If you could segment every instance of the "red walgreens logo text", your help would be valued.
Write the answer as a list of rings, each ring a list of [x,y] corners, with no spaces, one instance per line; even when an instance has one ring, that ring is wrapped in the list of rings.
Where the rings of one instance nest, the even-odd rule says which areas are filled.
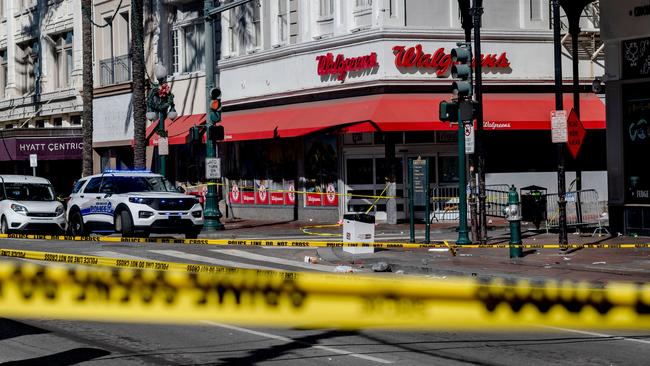
[[[440,48],[432,54],[428,54],[423,51],[421,43],[415,46],[407,48],[400,45],[393,47],[393,51],[395,55],[395,65],[399,68],[409,68],[409,67],[437,69],[436,74],[440,77],[445,76],[453,64],[450,54],[445,53],[444,48]],[[483,68],[509,68],[510,64],[505,51],[501,55],[493,54],[483,54],[481,58]],[[472,63],[474,66],[475,59]]]
[[[374,68],[379,66],[376,53],[373,52],[369,55],[351,58],[347,58],[342,54],[337,55],[335,60],[333,53],[328,53],[323,56],[317,56],[316,59],[318,63],[317,71],[319,76],[328,75],[337,75],[337,80],[344,81],[348,73],[352,71],[357,71]]]

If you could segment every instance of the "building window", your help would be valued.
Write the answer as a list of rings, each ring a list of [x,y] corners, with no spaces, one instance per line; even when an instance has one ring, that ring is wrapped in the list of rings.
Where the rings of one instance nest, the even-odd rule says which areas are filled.
[[[58,34],[51,37],[53,41],[53,55],[52,74],[54,78],[54,88],[59,89],[69,87],[69,83],[72,72],[73,66],[72,50],[73,36],[72,30],[64,33]]]
[[[191,72],[205,70],[205,54],[203,44],[204,39],[203,36],[204,26],[202,22],[178,28],[173,31],[172,57],[175,64],[173,65],[175,73],[182,72]],[[182,65],[178,64],[182,59]]]
[[[542,20],[543,8],[542,0],[530,0],[530,19],[534,21],[538,21]]]
[[[71,125],[81,125],[81,116],[79,115],[74,115],[73,117],[72,115],[70,121]]]
[[[45,120],[39,120],[35,121],[35,128],[44,128],[45,126]]]
[[[334,0],[319,0],[320,5],[319,10],[319,17],[322,18],[331,18],[333,17],[334,9]]]
[[[172,30],[172,63],[173,73],[175,74],[180,73],[180,62],[179,47],[178,30],[174,30],[173,32]]]
[[[252,16],[253,34],[253,40],[252,44],[255,48],[259,48],[262,44],[261,33],[261,5],[252,4],[253,9],[252,13],[253,17]]]
[[[236,54],[236,29],[235,31],[236,25],[236,18],[235,9],[231,9],[229,12],[228,26],[229,44],[229,53],[232,54]]]
[[[277,25],[278,39],[278,43],[286,43],[288,36],[288,17],[287,0],[278,0],[278,21]]]
[[[355,10],[363,10],[370,9],[372,6],[372,0],[355,0]]]
[[[32,45],[38,45],[37,42],[28,41],[18,45],[18,57],[22,66],[17,68],[17,79],[20,80],[20,89],[23,95],[27,95],[35,91],[35,78],[34,67],[37,62],[38,54],[36,49],[33,49]]]
[[[53,118],[53,126],[56,127],[61,127],[63,125],[61,117],[55,117],[57,118]]]
[[[0,50],[0,98],[4,99],[5,97],[5,91],[7,84],[7,51],[6,49],[4,50]]]
[[[5,127],[5,129],[13,129],[14,127],[14,125],[12,124],[6,124]]]

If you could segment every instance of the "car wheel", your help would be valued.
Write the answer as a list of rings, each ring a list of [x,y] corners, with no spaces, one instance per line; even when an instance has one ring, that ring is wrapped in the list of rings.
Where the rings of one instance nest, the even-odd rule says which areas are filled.
[[[124,209],[120,211],[117,215],[115,219],[115,231],[121,233],[123,237],[133,237],[134,235],[133,219],[129,211]]]
[[[76,236],[84,236],[88,235],[88,233],[81,214],[79,211],[75,211],[70,217],[69,230],[71,235]]]
[[[9,234],[10,232],[9,227],[7,221],[5,217],[2,217],[0,225],[0,232],[3,234]]]
[[[199,230],[194,229],[187,232],[186,231],[185,238],[188,239],[197,239],[199,234],[200,234],[200,230]]]

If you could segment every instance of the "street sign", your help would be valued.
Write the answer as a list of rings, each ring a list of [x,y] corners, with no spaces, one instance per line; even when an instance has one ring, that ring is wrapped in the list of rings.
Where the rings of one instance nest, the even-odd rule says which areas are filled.
[[[160,137],[158,141],[158,154],[161,155],[169,155],[169,151],[168,138],[166,137]]]
[[[414,205],[419,206],[425,206],[427,201],[427,192],[426,181],[428,177],[427,164],[427,160],[419,158],[413,161],[412,183],[413,185],[413,199]]]
[[[574,110],[572,109],[569,115],[567,122],[567,126],[568,140],[567,142],[568,148],[572,155],[574,159],[576,159],[586,134],[586,132],[582,123],[578,118]]]
[[[464,124],[465,140],[465,150],[466,154],[474,154],[475,150],[475,135],[474,130],[473,123],[468,123],[470,124]]]
[[[38,166],[37,155],[38,154],[30,154],[30,167],[34,168]]]
[[[217,179],[221,178],[220,158],[207,158],[205,159],[206,179]]]
[[[564,143],[568,142],[567,127],[567,115],[565,110],[555,110],[551,112],[552,141],[554,143]]]

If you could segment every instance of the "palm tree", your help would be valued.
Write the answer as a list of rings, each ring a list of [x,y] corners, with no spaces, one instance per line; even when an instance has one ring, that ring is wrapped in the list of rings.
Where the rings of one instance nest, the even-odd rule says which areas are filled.
[[[146,167],[146,147],[145,143],[146,117],[145,90],[145,68],[144,45],[143,13],[144,7],[143,0],[131,0],[131,14],[132,18],[131,25],[131,35],[132,74],[133,82],[133,98],[134,138],[135,142],[134,151],[134,168],[141,169]]]
[[[83,85],[82,97],[83,103],[83,113],[82,111],[83,124],[82,128],[83,132],[82,173],[83,176],[93,175],[93,77],[93,43],[91,19],[91,14],[92,0],[81,0],[82,14],[82,34],[83,76],[82,75]]]

